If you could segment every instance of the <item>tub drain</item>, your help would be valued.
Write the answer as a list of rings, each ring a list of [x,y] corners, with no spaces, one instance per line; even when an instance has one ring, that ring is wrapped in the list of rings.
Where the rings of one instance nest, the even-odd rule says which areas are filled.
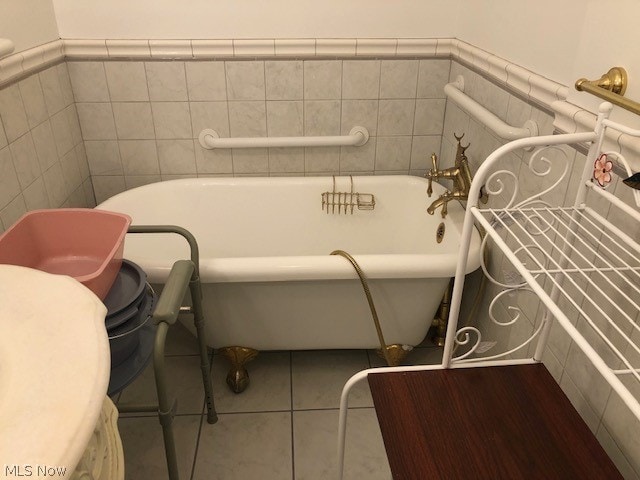
[[[443,221],[442,224],[441,222],[437,228],[436,235],[436,237],[437,243],[441,243],[443,239],[445,232],[445,225]]]

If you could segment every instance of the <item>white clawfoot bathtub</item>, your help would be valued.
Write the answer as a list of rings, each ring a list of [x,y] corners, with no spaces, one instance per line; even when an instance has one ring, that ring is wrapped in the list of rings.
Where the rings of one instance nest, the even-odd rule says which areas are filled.
[[[375,194],[375,210],[355,210],[352,214],[327,213],[321,206],[321,193],[332,190],[332,177],[232,178],[208,178],[177,180],[148,185],[124,192],[102,203],[98,208],[125,213],[132,217],[134,225],[178,225],[194,233],[200,248],[200,263],[207,341],[211,347],[241,346],[261,350],[280,350],[378,348],[379,343],[366,299],[355,271],[345,258],[329,255],[338,248],[352,254],[369,279],[372,294],[387,344],[417,345],[425,337],[449,280],[455,273],[460,233],[464,211],[458,203],[451,202],[447,218],[443,220],[439,210],[432,216],[426,212],[427,206],[445,190],[434,182],[432,198],[428,198],[426,180],[412,176],[353,176],[354,192]],[[125,245],[125,257],[139,264],[148,274],[152,282],[163,283],[175,259],[189,258],[189,250],[183,239],[174,235],[128,235]],[[477,235],[472,243],[469,272],[479,267],[479,239]],[[350,191],[349,177],[336,177],[336,191]],[[437,244],[435,231],[442,220],[445,226],[444,242]]]

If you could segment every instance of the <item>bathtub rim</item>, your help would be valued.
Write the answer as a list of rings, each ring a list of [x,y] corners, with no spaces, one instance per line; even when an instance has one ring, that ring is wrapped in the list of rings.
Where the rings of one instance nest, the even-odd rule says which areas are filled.
[[[200,272],[202,281],[208,283],[230,283],[280,281],[305,281],[358,278],[353,267],[341,257],[326,254],[258,257],[200,257]],[[398,254],[359,254],[349,251],[361,266],[367,277],[372,279],[415,278],[450,278],[454,276],[458,258],[458,248],[451,252],[442,253]],[[156,182],[122,192],[106,200],[95,208],[111,211],[111,204],[121,201],[123,197],[133,194],[157,193],[158,187],[170,191],[172,187],[219,185],[230,186],[238,185],[289,184],[330,185],[332,175],[307,177],[302,176],[284,177],[197,177]],[[160,261],[155,257],[146,257],[138,251],[134,256],[136,261],[145,271],[152,282],[164,283],[175,260],[189,257],[186,245],[183,255]],[[427,182],[425,178],[412,175],[353,175],[354,185],[384,182],[404,183],[408,182],[426,187]],[[470,246],[466,273],[470,273],[480,267],[480,236],[476,227]],[[465,210],[458,201],[449,207],[449,219],[455,219],[457,233],[453,233],[458,239],[461,233]],[[432,199],[446,190],[444,186],[434,182]],[[345,182],[349,175],[336,175],[336,182]],[[429,200],[425,190],[425,211]],[[434,225],[439,223],[438,217],[434,215]],[[145,225],[136,221],[135,226]]]

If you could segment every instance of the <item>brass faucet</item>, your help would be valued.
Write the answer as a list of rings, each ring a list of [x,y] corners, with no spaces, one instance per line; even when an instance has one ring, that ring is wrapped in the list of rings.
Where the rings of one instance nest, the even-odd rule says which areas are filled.
[[[454,200],[467,200],[471,185],[472,178],[465,152],[470,145],[462,146],[461,141],[465,134],[458,137],[454,132],[454,136],[458,142],[454,167],[442,170],[438,170],[437,157],[435,153],[431,155],[432,167],[425,175],[428,180],[428,186],[427,193],[430,198],[433,192],[432,187],[432,183],[433,179],[445,178],[453,181],[453,185],[452,190],[448,190],[437,199],[427,208],[427,212],[432,216],[437,208],[442,207],[441,215],[444,219],[448,213],[447,206],[449,201]]]

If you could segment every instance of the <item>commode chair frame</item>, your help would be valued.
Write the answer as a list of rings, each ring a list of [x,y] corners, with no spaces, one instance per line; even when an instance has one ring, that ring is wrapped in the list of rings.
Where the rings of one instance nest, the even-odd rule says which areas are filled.
[[[186,229],[176,226],[131,226],[127,233],[138,234],[172,233],[180,235],[188,242],[191,254],[191,260],[179,260],[174,263],[153,313],[152,320],[157,327],[153,352],[153,362],[158,404],[136,405],[119,405],[118,410],[123,413],[150,412],[157,412],[163,434],[169,480],[179,480],[176,450],[172,424],[177,405],[176,400],[169,400],[165,370],[165,344],[169,329],[176,321],[180,313],[193,313],[196,331],[207,414],[207,423],[212,424],[217,422],[211,379],[210,365],[204,331],[204,319],[201,300],[202,296],[199,269],[199,250],[195,237]],[[189,288],[192,303],[191,307],[182,307],[184,296]]]
[[[442,364],[376,368],[362,371],[351,377],[344,386],[340,406],[338,445],[338,478],[343,478],[348,400],[351,389],[361,380],[368,378],[394,478],[443,478],[458,478],[460,474],[456,464],[473,463],[469,449],[482,451],[487,464],[475,463],[469,467],[472,477],[501,478],[527,469],[532,457],[543,463],[550,459],[526,451],[535,448],[525,442],[513,456],[508,448],[495,452],[493,432],[480,431],[475,438],[485,438],[481,443],[466,443],[467,451],[452,452],[453,462],[434,460],[427,447],[439,443],[441,438],[425,438],[428,427],[419,412],[430,410],[451,412],[441,405],[427,404],[425,392],[410,389],[434,380],[446,385],[452,403],[459,401],[462,409],[477,402],[472,390],[469,398],[462,397],[457,385],[475,378],[506,377],[504,372],[526,372],[535,388],[543,386],[551,405],[567,405],[556,418],[572,417],[572,427],[580,430],[573,441],[560,442],[564,457],[548,467],[560,479],[563,472],[577,473],[571,468],[586,469],[588,478],[616,478],[616,469],[541,363],[554,320],[568,335],[636,418],[640,421],[640,400],[631,391],[640,392],[640,327],[637,314],[640,310],[640,243],[609,220],[617,217],[616,223],[639,225],[640,211],[630,206],[602,187],[602,179],[617,170],[619,175],[631,176],[632,172],[623,154],[601,151],[608,131],[640,138],[640,132],[607,119],[613,105],[604,102],[600,108],[594,131],[527,138],[511,142],[497,149],[480,166],[471,187],[463,227]],[[510,292],[524,291],[535,294],[545,307],[543,318],[532,326],[532,334],[513,349],[491,356],[477,356],[482,333],[474,326],[458,327],[463,287],[471,237],[476,221],[484,229],[496,248],[501,251],[517,273],[517,281],[497,281],[482,265],[487,278],[501,289],[489,306],[489,319],[499,326],[512,326],[523,316],[518,307],[507,307],[510,318],[501,321],[492,310],[497,300],[507,299]],[[528,167],[530,177],[547,177],[559,164],[545,156],[549,149],[560,152],[558,146],[588,145],[589,149],[573,205],[569,207],[551,206],[542,197],[557,187],[572,172],[568,158],[559,167],[565,171],[524,201],[516,202],[519,177],[507,170],[494,171],[497,162],[516,150],[534,147]],[[506,192],[504,178],[512,180],[514,191],[504,208],[480,208],[481,187],[485,184],[489,194],[496,196]],[[390,409],[394,421],[402,420],[403,410],[424,429],[414,432],[395,432],[384,419]],[[529,396],[524,403],[510,408],[535,412],[543,417],[532,422],[547,422],[543,430],[557,440],[559,429],[541,410],[525,404],[536,401]],[[622,300],[601,306],[589,293],[613,290]],[[586,203],[588,193],[616,213],[606,219]],[[425,449],[394,448],[392,434],[412,439]],[[394,401],[392,388],[399,385],[406,387],[411,407]],[[578,313],[580,323],[575,325],[568,317],[569,311]],[[430,457],[428,470],[422,470],[422,457]],[[506,385],[505,391],[518,390],[523,384]],[[521,425],[495,425],[496,430],[514,428]],[[633,191],[635,203],[640,208],[640,191]],[[459,419],[447,417],[446,421],[454,428]],[[609,160],[619,165],[610,172]],[[479,371],[470,367],[487,367]]]

